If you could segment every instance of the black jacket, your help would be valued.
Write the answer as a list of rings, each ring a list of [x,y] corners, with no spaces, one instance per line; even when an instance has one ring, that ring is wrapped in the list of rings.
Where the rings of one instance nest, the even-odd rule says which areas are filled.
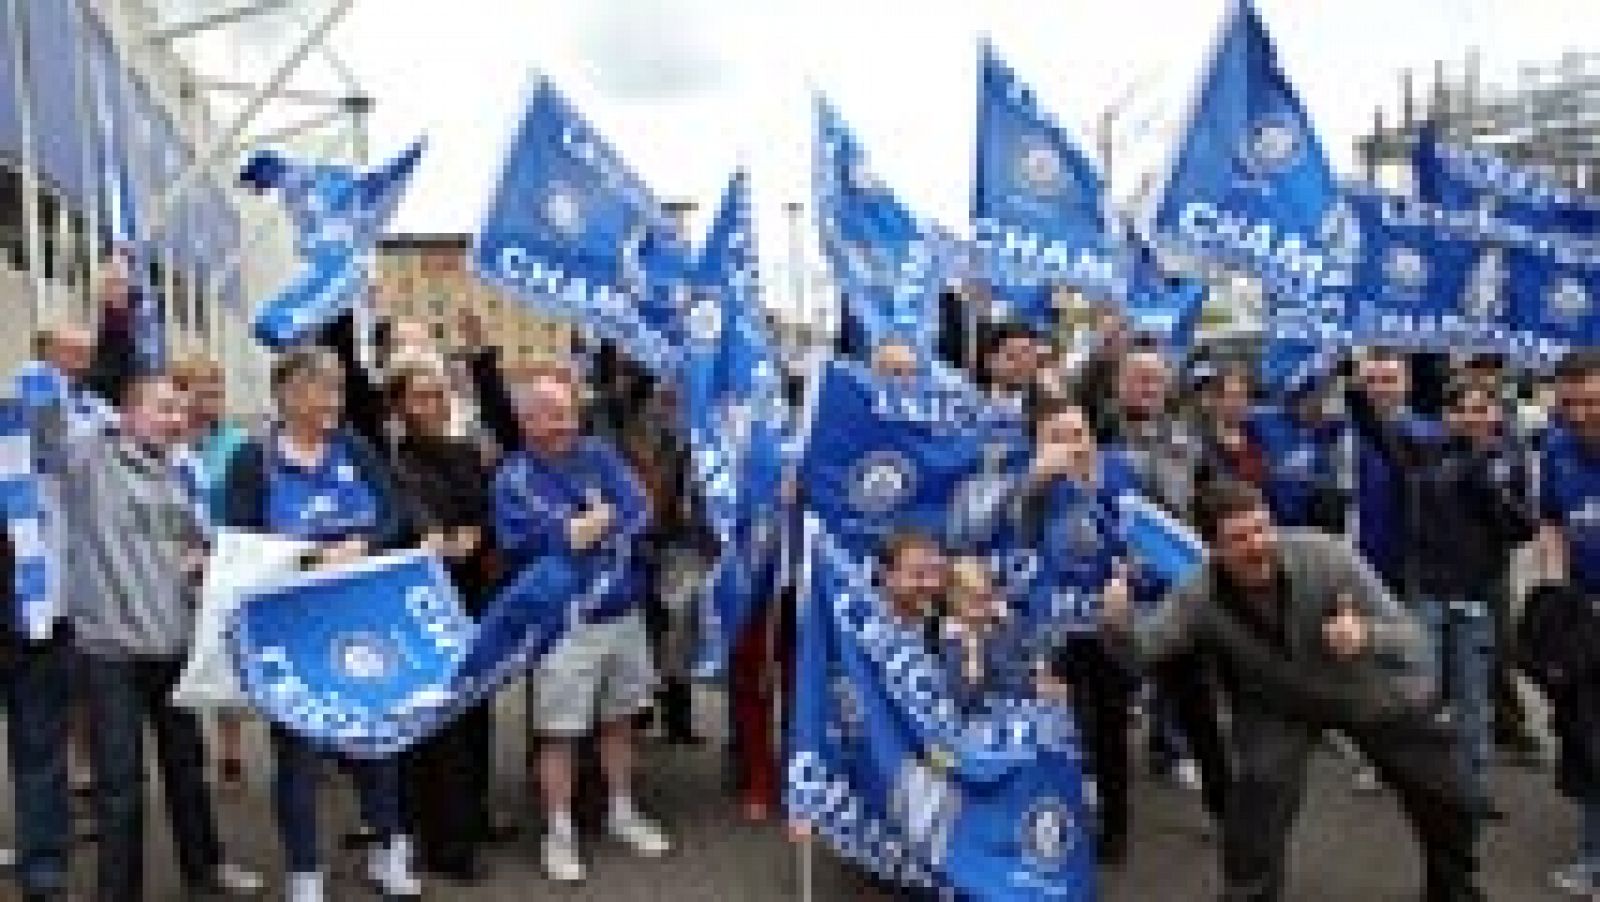
[[[1589,798],[1600,789],[1600,599],[1591,598],[1569,585],[1547,585],[1536,588],[1528,597],[1516,644],[1518,663],[1547,696],[1554,710],[1551,721],[1560,743],[1559,780],[1562,790],[1575,798]]]
[[[1350,410],[1360,433],[1369,439],[1398,475],[1401,495],[1402,587],[1409,598],[1489,600],[1503,578],[1511,550],[1533,537],[1538,523],[1525,492],[1520,491],[1526,480],[1498,478],[1493,457],[1458,438],[1404,433],[1382,422],[1361,393],[1351,392]]]

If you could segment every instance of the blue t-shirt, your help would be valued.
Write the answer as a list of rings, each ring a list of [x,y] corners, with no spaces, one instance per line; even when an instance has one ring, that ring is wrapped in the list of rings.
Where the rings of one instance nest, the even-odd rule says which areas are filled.
[[[1540,511],[1543,519],[1558,526],[1567,540],[1573,583],[1587,593],[1600,593],[1600,449],[1585,447],[1575,435],[1561,427],[1553,427],[1547,436],[1540,482]]]
[[[332,542],[355,538],[371,538],[380,526],[381,512],[378,491],[363,478],[347,437],[337,436],[330,441],[321,461],[309,469],[284,457],[277,435],[267,439],[268,468],[267,529],[276,534],[318,542]]]
[[[567,556],[591,585],[585,618],[596,620],[612,619],[632,611],[639,602],[638,562],[634,553],[634,539],[649,525],[646,496],[622,458],[604,441],[591,437],[582,439],[568,456],[556,459],[525,451],[514,452],[501,464],[493,485],[493,518],[497,545],[514,571],[548,555]],[[569,544],[567,522],[587,507],[590,494],[596,494],[616,509],[616,520],[609,535],[586,551],[577,551]]]

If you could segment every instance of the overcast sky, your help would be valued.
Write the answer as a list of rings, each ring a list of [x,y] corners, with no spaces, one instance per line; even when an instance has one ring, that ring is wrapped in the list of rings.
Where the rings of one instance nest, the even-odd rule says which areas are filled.
[[[753,171],[765,251],[784,249],[782,203],[809,198],[811,90],[825,91],[862,136],[883,178],[919,211],[964,230],[969,202],[978,38],[986,34],[1069,130],[1092,148],[1091,124],[1107,106],[1131,97],[1116,161],[1119,194],[1163,159],[1224,10],[1223,0],[519,0],[364,0],[339,29],[334,40],[377,99],[373,153],[386,153],[423,131],[433,145],[396,225],[403,231],[465,231],[474,226],[533,70],[550,75],[662,196],[713,203],[729,170],[741,161]],[[1600,1],[1581,0],[1257,0],[1284,62],[1340,168],[1353,168],[1352,139],[1370,124],[1375,103],[1398,108],[1398,72],[1413,66],[1425,88],[1435,59],[1460,60],[1469,46],[1481,47],[1487,79],[1509,78],[1522,61],[1552,59],[1568,49],[1600,49]]]

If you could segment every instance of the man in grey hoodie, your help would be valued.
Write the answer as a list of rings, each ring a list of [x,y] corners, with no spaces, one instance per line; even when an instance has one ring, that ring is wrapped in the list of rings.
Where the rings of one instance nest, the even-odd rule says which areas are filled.
[[[204,534],[179,473],[173,468],[171,450],[185,429],[186,399],[167,376],[142,376],[128,386],[119,430],[88,433],[71,428],[67,411],[59,406],[43,410],[37,432],[45,449],[42,458],[58,470],[66,541],[65,596],[82,665],[92,724],[92,757],[96,779],[95,813],[100,831],[97,900],[135,900],[143,897],[145,766],[143,735],[147,723],[155,734],[168,812],[185,887],[193,895],[249,895],[261,890],[259,878],[224,862],[204,775],[205,752],[199,722],[192,711],[174,706],[169,695],[179,675],[191,640],[194,593],[204,561]]]
[[[1427,902],[1474,902],[1482,897],[1475,884],[1475,847],[1481,814],[1455,761],[1457,734],[1439,714],[1429,645],[1423,631],[1348,543],[1315,530],[1276,530],[1260,491],[1242,483],[1225,481],[1206,486],[1193,507],[1195,524],[1210,547],[1210,560],[1197,577],[1168,595],[1156,609],[1138,617],[1130,612],[1126,584],[1108,586],[1104,602],[1106,634],[1127,655],[1147,663],[1199,649],[1216,661],[1232,704],[1231,737],[1236,763],[1224,806],[1222,851],[1225,888],[1222,898],[1231,902],[1271,902],[1283,898],[1288,834],[1304,794],[1307,764],[1324,730],[1337,729],[1350,736],[1396,793],[1424,849]]]

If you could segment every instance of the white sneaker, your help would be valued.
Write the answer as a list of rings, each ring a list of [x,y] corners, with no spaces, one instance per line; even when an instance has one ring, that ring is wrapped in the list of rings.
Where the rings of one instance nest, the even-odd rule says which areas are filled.
[[[1202,788],[1202,780],[1198,764],[1193,758],[1182,758],[1176,762],[1173,769],[1172,778],[1176,785],[1188,791],[1197,792]]]
[[[635,814],[629,817],[619,818],[613,817],[608,820],[608,832],[615,839],[627,846],[638,855],[645,857],[660,857],[669,853],[672,847],[670,841],[658,826],[642,815]]]
[[[288,883],[288,902],[324,902],[325,896],[324,876],[317,872],[290,873]]]
[[[550,880],[562,883],[580,883],[586,879],[586,869],[579,856],[576,842],[573,836],[549,832],[544,835],[542,846],[543,867],[546,875]]]
[[[1352,787],[1355,792],[1368,795],[1382,793],[1384,786],[1375,769],[1369,766],[1363,766],[1357,768],[1352,777]]]
[[[422,886],[411,870],[411,851],[409,839],[402,836],[395,836],[386,844],[373,846],[368,852],[368,877],[386,898],[419,898],[422,894]]]
[[[218,866],[212,876],[213,886],[223,895],[233,897],[256,896],[264,891],[265,881],[261,874],[246,869],[235,863],[224,862]]]
[[[1600,874],[1594,866],[1579,862],[1570,865],[1553,873],[1551,879],[1554,886],[1559,890],[1571,896],[1593,898],[1600,893]]]
[[[15,849],[7,847],[0,847],[0,871],[9,871],[16,867],[18,855]]]

